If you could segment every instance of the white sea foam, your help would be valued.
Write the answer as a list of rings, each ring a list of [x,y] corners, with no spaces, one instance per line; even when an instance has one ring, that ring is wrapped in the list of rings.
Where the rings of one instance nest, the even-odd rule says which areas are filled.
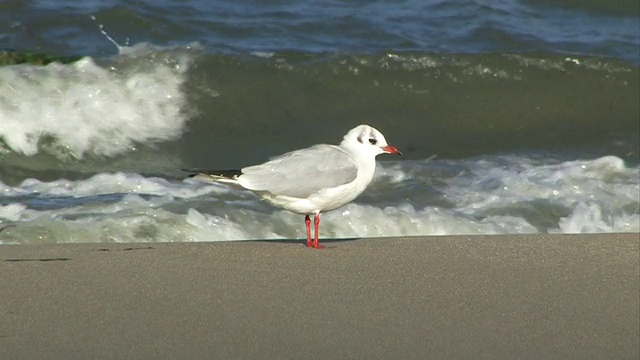
[[[23,218],[22,214],[25,212],[26,206],[23,204],[18,203],[9,204],[4,206],[0,205],[0,220],[17,221],[21,220]]]
[[[153,195],[157,196],[168,195],[181,198],[190,198],[216,192],[224,192],[225,187],[213,184],[209,185],[188,179],[185,183],[172,182],[158,177],[146,177],[136,174],[117,172],[119,173],[105,173],[97,174],[87,179],[74,181],[65,179],[56,180],[51,182],[45,182],[35,179],[26,179],[17,187],[6,187],[5,193],[20,194],[36,193],[47,196],[62,196],[83,197],[108,194],[122,194],[126,193],[135,194]]]
[[[204,212],[191,208],[184,214],[166,210],[161,206],[172,201],[173,197],[165,197],[162,201],[146,200],[136,195],[128,195],[117,203],[106,205],[98,209],[82,208],[42,211],[29,210],[20,205],[12,205],[0,209],[0,219],[7,219],[17,226],[8,229],[3,235],[3,240],[8,243],[89,242],[160,242],[221,241],[259,239],[288,239],[305,237],[305,228],[302,216],[279,210],[269,212],[251,211],[235,208],[232,204]],[[496,234],[537,233],[537,229],[522,218],[514,216],[492,216],[480,219],[460,215],[454,210],[431,208],[417,210],[408,204],[398,207],[379,208],[371,205],[349,204],[343,209],[322,215],[321,234],[323,238],[352,238],[390,236],[467,234]],[[551,232],[565,233],[600,232],[621,231],[620,224],[609,222],[595,206],[580,207],[568,218],[561,218],[558,229]],[[626,220],[619,218],[615,221],[635,221],[622,228],[631,231],[638,229],[638,221],[629,216]],[[84,215],[77,219],[65,217],[72,215]]]
[[[206,213],[190,208],[185,215],[164,210],[160,205],[130,194],[117,203],[103,206],[99,209],[81,208],[39,211],[27,210],[31,214],[25,214],[25,206],[13,205],[9,209],[0,208],[0,214],[8,213],[8,220],[17,226],[8,229],[3,235],[3,241],[24,243],[75,242],[149,242],[226,241],[232,240],[305,238],[305,228],[303,216],[279,210],[268,213],[219,208]],[[321,234],[322,238],[342,238],[410,235],[479,234],[515,233],[536,232],[534,228],[521,219],[509,218],[496,218],[480,221],[457,217],[455,213],[433,209],[417,211],[408,205],[400,209],[394,208],[380,209],[370,205],[350,204],[342,210],[322,215]]]
[[[368,194],[340,209],[322,215],[320,234],[324,238],[338,238],[416,235],[556,233],[640,232],[640,178],[637,167],[628,167],[617,157],[563,162],[547,162],[515,157],[496,157],[459,161],[453,163],[398,163],[382,166]],[[302,238],[306,237],[303,216],[274,208],[261,202],[251,193],[220,185],[210,185],[190,179],[179,181],[128,173],[102,173],[84,180],[58,180],[50,182],[28,179],[16,186],[0,185],[0,225],[13,224],[0,233],[1,242],[9,243],[106,241],[117,242],[223,241],[229,240]],[[425,187],[439,171],[438,166],[448,167],[449,173],[440,176],[432,187],[437,194],[428,196],[429,188]]]
[[[522,158],[510,158],[511,164],[505,165],[498,162],[477,161],[472,165],[473,171],[464,173],[451,179],[445,195],[449,200],[454,201],[461,211],[472,213],[482,208],[506,207],[519,202],[534,200],[546,200],[559,205],[574,208],[578,202],[588,200],[615,208],[638,202],[639,186],[639,169],[626,167],[623,161],[616,157],[608,156],[592,160],[571,161],[548,165],[539,165]]]
[[[640,232],[640,216],[636,214],[621,213],[616,215],[607,214],[603,212],[602,207],[595,204],[588,204],[583,202],[579,202],[569,217],[560,218],[558,229],[551,229],[550,232],[555,233],[600,233],[623,232]]]
[[[60,155],[81,158],[86,155],[112,156],[134,149],[139,143],[152,143],[176,138],[181,134],[187,118],[183,111],[186,100],[181,88],[189,62],[188,56],[178,55],[170,61],[137,57],[135,50],[120,58],[118,68],[106,69],[96,64],[92,58],[87,57],[68,65],[53,63],[45,66],[20,65],[0,67],[0,138],[11,151],[28,155],[33,155],[43,150],[43,146],[49,142],[48,151]]]

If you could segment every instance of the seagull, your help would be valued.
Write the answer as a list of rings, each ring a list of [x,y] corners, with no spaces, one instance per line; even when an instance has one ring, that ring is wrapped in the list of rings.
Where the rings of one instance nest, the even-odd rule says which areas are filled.
[[[375,169],[375,159],[377,155],[385,153],[403,155],[396,147],[387,144],[384,136],[375,128],[364,124],[351,129],[344,137],[342,142],[338,145],[321,144],[302,149],[292,151],[276,157],[262,164],[246,167],[240,170],[213,170],[199,171],[189,176],[201,180],[234,185],[252,191],[263,200],[273,205],[305,216],[307,247],[319,249],[324,248],[319,243],[320,214],[343,206],[352,201],[361,194],[372,180]],[[310,215],[314,215],[314,237],[312,242]]]

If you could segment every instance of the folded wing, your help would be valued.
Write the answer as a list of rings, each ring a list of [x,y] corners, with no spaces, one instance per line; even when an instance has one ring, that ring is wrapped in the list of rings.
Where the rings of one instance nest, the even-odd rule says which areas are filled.
[[[242,169],[242,175],[237,179],[241,186],[253,191],[265,191],[275,195],[281,195],[301,198],[305,198],[326,188],[332,188],[352,182],[357,176],[357,165],[350,155],[337,146],[329,145],[317,145],[312,147],[287,153],[272,159],[264,164],[252,166]]]

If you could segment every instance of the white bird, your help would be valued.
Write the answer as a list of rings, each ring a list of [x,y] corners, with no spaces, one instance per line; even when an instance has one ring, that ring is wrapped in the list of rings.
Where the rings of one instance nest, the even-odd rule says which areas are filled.
[[[210,170],[189,175],[198,179],[236,185],[255,193],[262,199],[276,206],[305,216],[308,247],[323,248],[319,243],[319,233],[320,213],[336,209],[350,202],[363,192],[373,178],[375,167],[375,157],[381,153],[402,154],[396,147],[388,145],[383,135],[376,129],[367,125],[359,125],[348,132],[339,146],[322,144],[299,150],[295,150],[273,158],[262,164],[246,167],[240,170],[224,170],[220,171]],[[311,237],[311,214],[314,214],[314,241]]]

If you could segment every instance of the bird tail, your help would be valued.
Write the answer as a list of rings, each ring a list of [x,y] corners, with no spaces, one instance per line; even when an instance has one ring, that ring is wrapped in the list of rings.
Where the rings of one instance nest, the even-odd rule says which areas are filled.
[[[190,169],[183,169],[181,170],[192,173],[187,176],[200,180],[210,182],[215,182],[231,184],[237,184],[237,178],[242,174],[241,170],[212,170]]]

